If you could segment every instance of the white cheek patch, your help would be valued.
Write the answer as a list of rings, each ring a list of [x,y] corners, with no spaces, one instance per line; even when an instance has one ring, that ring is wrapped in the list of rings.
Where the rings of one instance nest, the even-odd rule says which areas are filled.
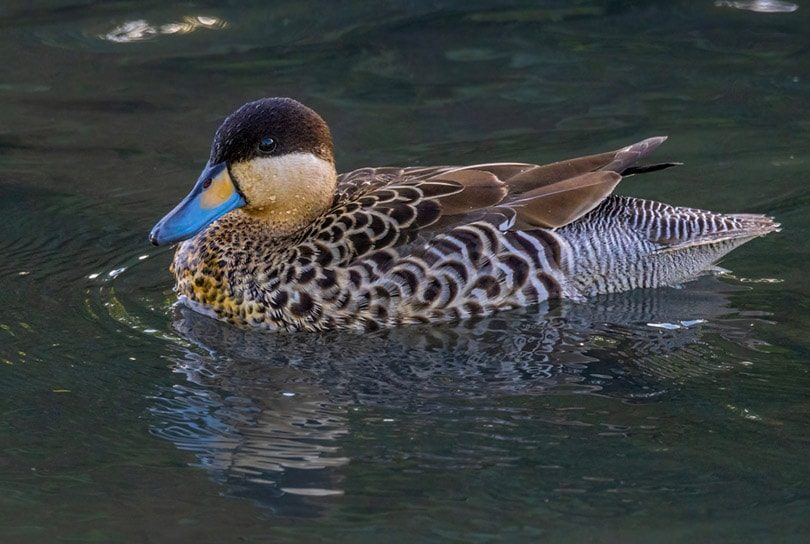
[[[292,153],[280,156],[255,158],[249,161],[238,163],[231,166],[232,177],[247,200],[246,212],[259,216],[274,224],[280,230],[298,227],[312,220],[327,209],[333,200],[336,182],[336,172],[333,164],[310,153]]]
[[[246,197],[249,205],[257,207],[270,206],[283,200],[309,200],[327,190],[331,199],[337,173],[331,163],[310,153],[293,153],[276,157],[262,157],[233,165],[231,169],[240,188]]]

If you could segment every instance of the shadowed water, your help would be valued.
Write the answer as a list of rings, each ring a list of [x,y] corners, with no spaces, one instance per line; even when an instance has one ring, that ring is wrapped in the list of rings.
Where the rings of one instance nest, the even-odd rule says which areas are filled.
[[[810,531],[808,448],[810,326],[808,136],[810,6],[797,2],[388,2],[380,5],[302,2],[181,3],[63,1],[0,5],[0,255],[0,446],[0,542],[327,542],[506,542],[805,541]],[[293,95],[321,112],[332,127],[340,171],[363,166],[518,161],[541,162],[604,151],[660,133],[671,137],[654,158],[686,163],[679,168],[624,180],[618,192],[689,206],[775,215],[784,232],[751,242],[722,262],[733,273],[702,278],[682,286],[600,297],[581,304],[555,303],[468,322],[358,334],[266,334],[237,330],[175,306],[168,266],[172,252],[147,245],[147,230],[187,192],[205,161],[213,132],[226,114],[245,101],[268,95]]]

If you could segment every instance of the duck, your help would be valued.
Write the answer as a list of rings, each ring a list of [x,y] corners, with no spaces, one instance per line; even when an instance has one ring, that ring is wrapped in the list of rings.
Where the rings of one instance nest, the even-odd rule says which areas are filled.
[[[764,214],[721,213],[612,194],[622,178],[666,169],[679,163],[641,164],[667,137],[652,137],[616,150],[542,165],[525,163],[485,163],[462,166],[367,167],[337,174],[330,128],[318,113],[292,98],[272,97],[249,102],[230,114],[216,131],[206,165],[189,194],[152,228],[148,238],[155,245],[177,245],[170,269],[179,301],[199,312],[239,327],[281,331],[372,330],[412,324],[456,321],[557,300],[585,303],[595,295],[681,284],[712,269],[723,256],[743,243],[779,230],[780,225]]]

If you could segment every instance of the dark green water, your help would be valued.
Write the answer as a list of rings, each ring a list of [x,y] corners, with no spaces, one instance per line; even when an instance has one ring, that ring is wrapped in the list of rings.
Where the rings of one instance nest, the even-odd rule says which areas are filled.
[[[810,114],[810,3],[697,1],[639,2],[358,2],[103,2],[3,2],[0,9],[0,274],[0,542],[580,542],[801,542],[810,537],[810,278]],[[274,335],[244,333],[173,307],[168,252],[147,246],[147,230],[187,191],[206,159],[211,136],[223,117],[243,102],[267,95],[293,95],[321,112],[333,128],[341,170],[368,165],[459,163],[505,160],[540,162],[611,149],[655,134],[671,135],[655,158],[686,162],[680,169],[624,180],[619,192],[690,206],[775,214],[784,232],[748,244],[722,263],[734,273],[673,288],[629,293],[578,305],[503,314],[484,321],[373,334]]]

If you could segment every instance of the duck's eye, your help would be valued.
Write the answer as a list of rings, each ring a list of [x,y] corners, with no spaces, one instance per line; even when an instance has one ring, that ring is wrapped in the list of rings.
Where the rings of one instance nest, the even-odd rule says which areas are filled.
[[[277,145],[276,141],[271,137],[265,137],[260,140],[258,146],[258,150],[262,153],[268,154],[273,152],[276,149]]]

